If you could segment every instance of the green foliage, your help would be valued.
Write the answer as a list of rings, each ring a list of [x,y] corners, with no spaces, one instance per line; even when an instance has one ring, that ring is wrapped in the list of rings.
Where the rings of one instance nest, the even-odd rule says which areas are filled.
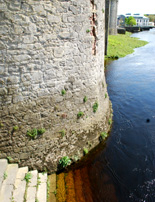
[[[47,182],[47,201],[49,201],[50,188],[50,182],[48,177]]]
[[[56,197],[57,191],[57,190],[53,191],[53,193]]]
[[[19,129],[19,127],[17,125],[13,127],[13,132],[20,130]]]
[[[107,98],[107,93],[105,93],[105,98]]]
[[[6,172],[5,173],[4,171],[3,177],[4,181],[8,176]]]
[[[109,125],[113,124],[112,123],[112,119],[109,119],[108,122]]]
[[[126,25],[132,26],[136,25],[136,21],[134,17],[133,16],[129,16],[131,17],[125,18],[125,21]]]
[[[105,132],[102,132],[101,135],[100,135],[103,140],[109,135]]]
[[[78,111],[77,117],[78,119],[84,116],[84,112],[80,111],[79,113]]]
[[[37,137],[38,136],[43,134],[43,132],[44,134],[46,130],[43,128],[37,130],[35,127],[34,129],[30,130],[27,131],[27,136],[28,136],[32,139],[36,139]]]
[[[98,102],[95,102],[93,106],[93,112],[95,113],[97,111],[99,104],[98,106]]]
[[[45,128],[42,128],[37,130],[38,135],[41,135],[46,132]]]
[[[67,156],[62,157],[59,161],[59,164],[60,168],[64,168],[71,164],[71,161],[69,157]]]
[[[88,154],[88,149],[87,148],[83,148],[84,155]]]
[[[113,35],[109,35],[108,42],[108,53],[106,57],[104,58],[109,58],[116,59],[112,57],[114,56],[123,57],[134,52],[134,49],[145,45],[149,43],[148,42],[140,40],[139,39],[134,37],[130,37],[131,35],[131,33],[130,32],[126,32],[125,36],[124,34]]]
[[[38,177],[37,180],[37,190],[38,188],[38,187],[41,183],[40,179],[42,178]]]
[[[8,156],[7,157],[8,161],[11,162],[13,160],[12,157]]]
[[[88,29],[87,28],[86,33],[89,33],[91,31]]]
[[[61,92],[62,95],[65,95],[66,93],[67,92],[63,89]]]
[[[84,104],[86,102],[87,102],[88,99],[86,95],[83,99]]]
[[[0,122],[0,128],[4,127],[4,124]]]
[[[24,180],[28,183],[29,183],[31,178],[32,178],[32,174],[29,172],[27,173],[26,174],[24,178]]]
[[[104,13],[104,9],[102,9],[103,14]]]
[[[144,16],[148,17],[150,22],[155,22],[155,15],[153,14],[148,14]]]
[[[60,131],[59,132],[63,138],[66,134],[66,131],[64,129]]]

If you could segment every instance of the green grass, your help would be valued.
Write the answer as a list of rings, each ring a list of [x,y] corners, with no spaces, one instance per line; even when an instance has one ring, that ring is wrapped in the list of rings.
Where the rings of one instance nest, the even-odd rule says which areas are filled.
[[[127,32],[126,33],[126,34],[109,35],[108,44],[108,53],[106,57],[106,58],[110,57],[111,58],[115,57],[113,56],[123,57],[134,52],[134,49],[145,45],[149,43],[148,42],[140,40],[139,39],[134,37],[130,37],[130,35],[133,33]]]

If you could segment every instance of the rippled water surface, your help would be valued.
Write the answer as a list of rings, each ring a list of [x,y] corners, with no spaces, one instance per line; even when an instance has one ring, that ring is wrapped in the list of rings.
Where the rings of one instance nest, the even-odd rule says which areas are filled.
[[[110,98],[113,104],[114,114],[114,122],[111,136],[108,141],[107,148],[100,157],[106,158],[108,163],[107,169],[110,168],[110,175],[114,182],[116,190],[117,197],[121,202],[130,201],[134,201],[141,202],[139,201],[155,202],[155,29],[149,31],[133,34],[133,36],[147,41],[150,43],[143,47],[136,49],[134,53],[111,63],[107,68],[106,76]]]
[[[147,41],[150,43],[143,47],[136,49],[134,53],[111,63],[107,65],[106,74],[109,95],[112,102],[114,111],[113,126],[110,137],[108,139],[106,145],[100,144],[96,150],[95,154],[90,154],[89,160],[78,168],[72,171],[74,174],[74,181],[78,184],[76,194],[81,192],[81,201],[88,202],[155,202],[155,29],[150,30],[131,35]]]

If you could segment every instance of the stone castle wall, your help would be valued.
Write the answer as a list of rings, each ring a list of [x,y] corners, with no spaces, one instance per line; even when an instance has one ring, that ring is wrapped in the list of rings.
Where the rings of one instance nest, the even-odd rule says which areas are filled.
[[[106,131],[109,129],[108,120],[110,116],[110,106],[106,86],[104,72],[104,14],[105,4],[104,0],[11,0],[0,0],[0,158],[11,157],[12,162],[18,162],[22,165],[27,165],[32,168],[36,168],[43,170],[45,166],[50,170],[56,170],[56,166],[59,159],[63,156],[67,155],[71,157],[82,156],[83,147],[90,149],[98,143],[98,137],[101,131]],[[44,134],[33,140],[26,135],[27,131],[34,128],[38,129],[43,128],[47,130]],[[98,108],[95,114],[93,111],[93,106],[97,102]],[[77,115],[80,111],[85,114],[78,120]],[[64,137],[61,136],[62,129],[66,133]],[[89,99],[85,103],[83,100],[85,96]],[[13,126],[18,126],[16,131]],[[62,89],[64,93],[62,96]]]

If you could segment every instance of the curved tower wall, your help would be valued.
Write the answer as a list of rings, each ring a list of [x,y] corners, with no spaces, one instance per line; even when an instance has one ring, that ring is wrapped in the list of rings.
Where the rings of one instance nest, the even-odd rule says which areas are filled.
[[[104,71],[104,14],[105,4],[104,0],[80,0],[76,1],[70,0],[15,0],[11,1],[7,0],[0,0],[0,6],[1,10],[0,15],[0,158],[11,157],[11,162],[18,162],[22,165],[27,165],[32,168],[37,168],[41,170],[46,167],[50,170],[56,170],[56,166],[59,159],[63,156],[67,155],[71,157],[78,155],[81,156],[83,152],[83,147],[90,149],[98,143],[98,137],[101,131],[107,131],[109,127],[107,123],[110,113]],[[32,139],[26,135],[28,130],[45,128],[46,132],[35,139]],[[98,102],[98,108],[96,112],[93,112],[93,105]],[[80,118],[76,117],[79,112],[83,112]],[[65,131],[65,136],[62,135],[62,131]]]

